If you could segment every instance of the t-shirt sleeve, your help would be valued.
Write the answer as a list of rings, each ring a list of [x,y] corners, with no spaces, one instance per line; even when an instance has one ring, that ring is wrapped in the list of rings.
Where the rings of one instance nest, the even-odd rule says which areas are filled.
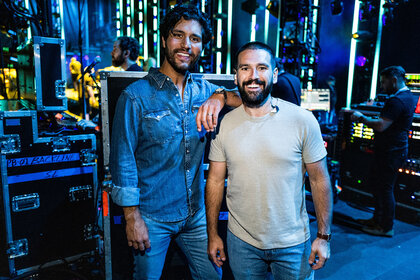
[[[211,142],[210,147],[209,157],[208,157],[210,161],[224,162],[226,161],[226,157],[223,144],[223,122],[219,125],[221,125],[219,132],[216,136]]]
[[[385,104],[385,105],[382,111],[381,112],[380,116],[394,121],[398,119],[398,118],[404,110],[402,102],[401,102],[396,98],[390,98]]]
[[[306,121],[305,129],[303,137],[303,147],[302,154],[304,163],[313,163],[318,161],[324,158],[327,154],[322,136],[319,125],[315,118],[312,114],[308,112],[309,113],[307,123]]]

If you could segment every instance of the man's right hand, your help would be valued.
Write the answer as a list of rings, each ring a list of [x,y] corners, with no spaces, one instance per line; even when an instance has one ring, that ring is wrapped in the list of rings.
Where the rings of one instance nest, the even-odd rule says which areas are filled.
[[[126,223],[126,231],[128,243],[128,246],[132,247],[141,251],[145,251],[147,249],[151,247],[148,233],[148,229],[139,211],[138,207],[133,208],[129,207],[124,207],[124,211]]]
[[[217,235],[213,237],[208,239],[208,248],[207,252],[209,256],[210,259],[214,262],[216,266],[220,267],[222,266],[224,261],[226,261],[226,256],[224,250],[224,245],[222,240],[219,235]]]

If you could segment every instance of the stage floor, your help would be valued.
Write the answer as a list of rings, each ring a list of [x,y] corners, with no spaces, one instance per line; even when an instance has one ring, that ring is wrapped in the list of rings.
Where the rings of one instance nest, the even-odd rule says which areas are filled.
[[[420,257],[420,227],[396,220],[394,227],[395,234],[393,238],[371,236],[360,231],[358,224],[354,223],[354,219],[365,219],[370,218],[372,214],[355,208],[342,201],[338,201],[334,206],[334,222],[332,227],[333,239],[331,242],[331,257],[324,268],[315,273],[315,279],[366,280],[393,280],[398,279],[411,280],[420,279],[419,261]],[[311,235],[315,237],[317,228],[316,223],[311,216]],[[311,202],[308,202],[308,210],[312,208]]]

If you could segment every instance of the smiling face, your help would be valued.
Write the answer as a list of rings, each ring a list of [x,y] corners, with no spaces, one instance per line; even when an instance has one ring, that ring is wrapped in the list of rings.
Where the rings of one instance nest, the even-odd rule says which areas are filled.
[[[185,20],[183,17],[174,27],[172,31],[169,34],[167,39],[163,40],[163,44],[165,55],[165,59],[172,67],[177,72],[183,74],[194,67],[200,56],[203,47],[202,40],[202,26],[196,20]]]
[[[277,82],[277,68],[273,69],[271,62],[271,55],[266,50],[260,49],[246,49],[239,54],[238,59],[238,67],[237,72],[235,75],[235,83],[238,87],[243,103],[248,107],[253,108],[257,108],[263,105],[271,92],[273,84]]]

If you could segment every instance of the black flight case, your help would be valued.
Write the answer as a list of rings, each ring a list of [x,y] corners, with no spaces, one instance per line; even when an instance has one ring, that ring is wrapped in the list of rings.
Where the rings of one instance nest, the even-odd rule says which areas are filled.
[[[93,254],[97,246],[96,232],[97,185],[96,138],[95,134],[67,135],[60,135],[38,138],[36,111],[1,111],[0,116],[1,182],[0,199],[0,277],[13,277],[37,271],[38,269],[47,267],[67,261],[72,261],[89,254]]]

